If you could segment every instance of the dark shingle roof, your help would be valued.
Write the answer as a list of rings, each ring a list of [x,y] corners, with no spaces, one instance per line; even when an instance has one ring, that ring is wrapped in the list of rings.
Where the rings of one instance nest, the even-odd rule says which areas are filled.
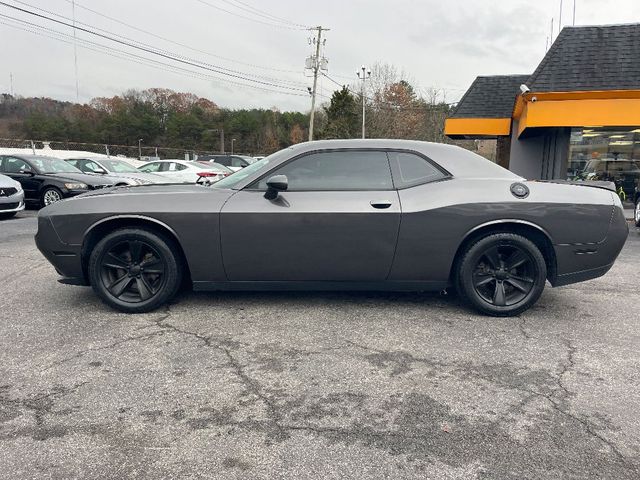
[[[516,95],[519,93],[519,86],[527,81],[530,75],[515,75],[483,76],[477,77],[473,83],[459,102],[455,110],[451,116],[453,118],[506,118],[511,117]]]
[[[563,91],[640,89],[640,24],[572,27],[564,28],[532,76],[525,82],[532,92]]]

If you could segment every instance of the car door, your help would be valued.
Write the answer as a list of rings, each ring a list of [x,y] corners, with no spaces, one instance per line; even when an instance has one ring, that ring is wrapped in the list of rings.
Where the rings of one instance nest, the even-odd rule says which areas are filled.
[[[20,158],[9,156],[2,156],[0,159],[0,172],[21,183],[22,187],[24,191],[25,199],[34,201],[39,200],[40,192],[40,186],[42,181],[36,174],[33,168],[26,162]]]
[[[387,154],[382,151],[331,150],[306,154],[274,169],[263,178],[232,196],[223,207],[220,218],[222,253],[225,270],[229,281],[356,281],[371,282],[382,281],[387,278],[393,260],[400,220],[400,205],[397,192],[393,187]],[[275,175],[287,175],[289,188],[272,200],[265,198],[266,180]]]

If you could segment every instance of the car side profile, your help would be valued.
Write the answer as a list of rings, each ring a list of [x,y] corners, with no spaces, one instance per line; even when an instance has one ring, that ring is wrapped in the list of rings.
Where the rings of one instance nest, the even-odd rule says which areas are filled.
[[[39,213],[36,243],[67,283],[89,285],[110,306],[128,312],[144,312],[160,307],[173,297],[184,279],[199,291],[246,290],[373,290],[436,291],[454,286],[463,299],[482,313],[499,316],[516,315],[535,304],[548,281],[555,287],[595,278],[608,272],[626,241],[628,229],[618,195],[601,185],[528,181],[471,152],[455,146],[403,140],[334,140],[302,143],[277,152],[212,185],[151,185],[95,192],[45,208]]]
[[[195,183],[202,179],[206,179],[208,183],[217,181],[233,173],[225,167],[214,163],[208,163],[208,164],[191,161],[177,160],[168,159],[150,162],[139,167],[138,170],[145,173],[157,175],[163,177],[169,181],[179,183]]]
[[[52,157],[32,155],[0,155],[0,172],[21,184],[24,191],[24,202],[40,207],[46,206],[63,199],[72,197],[89,191],[113,186],[115,182],[111,177],[106,176],[100,177],[85,174],[63,160]]]
[[[81,158],[64,159],[67,162],[80,170],[84,173],[96,175],[109,175],[116,178],[116,186],[137,185],[156,183],[165,183],[169,181],[160,176],[150,173],[144,173],[137,170],[134,166],[123,160],[114,158],[91,157]]]
[[[203,155],[199,156],[199,160],[214,162],[221,165],[225,166],[233,171],[237,171],[255,162],[255,159],[252,157],[237,155],[227,154],[212,154],[208,155]]]

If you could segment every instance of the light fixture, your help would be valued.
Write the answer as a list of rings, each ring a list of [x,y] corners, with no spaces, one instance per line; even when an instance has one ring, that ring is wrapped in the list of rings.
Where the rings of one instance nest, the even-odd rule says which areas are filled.
[[[634,129],[633,131],[632,129],[630,133],[640,133],[640,129]]]
[[[620,146],[626,146],[631,145],[634,143],[631,141],[613,141],[615,142],[610,142],[609,145]]]
[[[610,140],[611,139],[624,138],[627,136],[623,134],[615,134],[613,135],[609,135]]]

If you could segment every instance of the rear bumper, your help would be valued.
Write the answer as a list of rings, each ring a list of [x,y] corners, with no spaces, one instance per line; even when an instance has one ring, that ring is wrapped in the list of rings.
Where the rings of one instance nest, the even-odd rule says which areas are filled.
[[[38,216],[38,230],[35,237],[36,246],[45,257],[54,267],[58,273],[65,278],[65,283],[69,283],[79,285],[88,285],[88,281],[82,267],[81,245],[70,245],[62,242],[58,236],[48,216]]]
[[[551,281],[552,287],[561,286],[584,281],[599,277],[605,274],[610,270],[628,238],[629,229],[622,208],[614,207],[607,236],[602,242],[587,244],[554,245],[556,259],[557,273]]]

